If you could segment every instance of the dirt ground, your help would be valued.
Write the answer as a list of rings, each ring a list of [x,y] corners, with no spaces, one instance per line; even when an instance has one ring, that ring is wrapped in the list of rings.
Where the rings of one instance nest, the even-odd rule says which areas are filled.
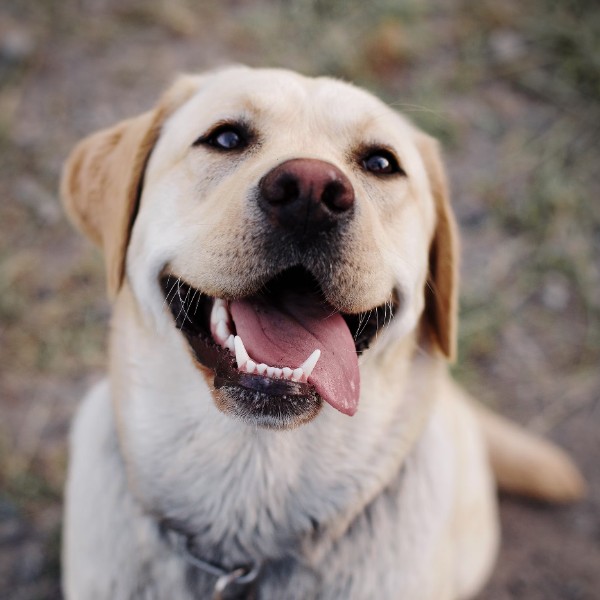
[[[552,507],[502,497],[501,510],[504,541],[495,573],[481,599],[594,600],[600,598],[600,193],[598,166],[600,134],[600,14],[592,0],[479,1],[447,0],[436,3],[384,0],[374,2],[301,0],[294,2],[224,0],[217,2],[135,0],[4,0],[0,6],[0,600],[59,599],[60,505],[66,462],[65,444],[69,421],[85,388],[102,374],[109,307],[105,299],[101,257],[66,224],[56,194],[61,163],[76,140],[89,132],[146,109],[178,71],[195,71],[230,62],[289,67],[311,74],[328,74],[351,80],[378,93],[440,139],[444,146],[463,243],[460,355],[455,374],[478,398],[515,420],[551,437],[570,451],[589,481],[589,498],[574,507]]]

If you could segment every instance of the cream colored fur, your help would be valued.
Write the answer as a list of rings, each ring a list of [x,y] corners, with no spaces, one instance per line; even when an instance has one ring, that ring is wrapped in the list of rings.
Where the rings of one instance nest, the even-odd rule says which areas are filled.
[[[111,333],[109,377],[88,394],[75,422],[66,503],[63,589],[68,600],[207,597],[190,590],[188,566],[157,533],[158,516],[181,522],[206,545],[206,558],[223,555],[228,562],[292,560],[289,575],[279,582],[277,569],[261,583],[258,598],[450,600],[472,598],[481,589],[493,565],[499,540],[495,488],[483,432],[490,432],[493,464],[501,464],[502,481],[514,490],[535,493],[537,487],[520,474],[511,480],[513,463],[529,464],[527,450],[535,447],[535,468],[554,475],[545,477],[542,494],[555,501],[576,498],[583,487],[577,472],[564,456],[480,411],[449,378],[445,362],[454,352],[456,320],[456,233],[436,143],[368,93],[340,81],[307,78],[285,71],[238,68],[180,79],[150,113],[84,140],[67,163],[62,188],[68,209],[78,224],[106,251],[110,290],[115,299]],[[157,279],[165,267],[208,295],[231,298],[252,292],[267,270],[252,233],[260,227],[260,214],[252,208],[253,191],[262,176],[285,159],[302,157],[319,158],[337,165],[351,179],[359,206],[345,249],[322,290],[340,311],[360,312],[385,302],[395,288],[403,296],[400,311],[360,360],[362,389],[358,413],[351,418],[326,405],[312,422],[291,431],[255,429],[216,408],[210,377],[198,369],[164,301]],[[235,117],[250,121],[263,138],[253,155],[232,158],[191,146],[213,124]],[[408,177],[379,180],[357,168],[350,152],[363,142],[393,147]],[[516,438],[523,455],[500,458]],[[200,580],[198,589],[210,589],[210,581]]]

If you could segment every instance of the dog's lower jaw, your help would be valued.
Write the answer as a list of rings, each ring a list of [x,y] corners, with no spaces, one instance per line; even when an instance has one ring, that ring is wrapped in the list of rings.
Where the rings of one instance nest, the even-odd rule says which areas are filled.
[[[213,393],[215,404],[223,413],[239,419],[247,425],[276,430],[289,430],[306,424],[313,420],[319,413],[323,404],[322,399],[315,392],[311,395],[283,396],[272,396],[259,391],[249,389],[244,387],[224,385],[215,389]]]
[[[249,426],[278,430],[292,429],[308,423],[316,417],[323,405],[323,401],[317,393],[305,385],[297,385],[292,382],[280,382],[276,380],[267,380],[239,371],[234,374],[230,368],[227,377],[223,377],[216,371],[199,361],[195,351],[188,347],[189,359],[202,376],[216,407],[224,414]],[[270,394],[265,392],[265,383],[270,383],[274,391]]]

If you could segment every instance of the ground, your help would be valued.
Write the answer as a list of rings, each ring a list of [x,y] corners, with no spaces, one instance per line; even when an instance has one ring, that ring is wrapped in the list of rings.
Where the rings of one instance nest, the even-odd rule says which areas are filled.
[[[503,545],[497,568],[481,599],[594,600],[600,596],[600,260],[600,208],[597,166],[600,135],[600,13],[593,0],[478,1],[450,0],[435,3],[383,0],[370,2],[301,0],[293,2],[159,0],[4,0],[0,14],[0,599],[27,600],[59,598],[60,504],[65,471],[67,425],[85,388],[102,373],[109,304],[105,300],[101,257],[65,223],[56,193],[60,166],[73,143],[87,133],[148,108],[177,71],[196,71],[231,62],[291,67],[309,74],[328,74],[351,80],[376,92],[442,141],[463,241],[460,354],[454,373],[481,401],[565,446],[581,467],[590,485],[587,499],[573,507],[549,507],[513,498],[502,498]]]

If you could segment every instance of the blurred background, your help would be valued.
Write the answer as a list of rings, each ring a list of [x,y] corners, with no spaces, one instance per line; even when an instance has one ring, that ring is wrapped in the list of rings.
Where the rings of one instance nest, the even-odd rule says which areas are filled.
[[[327,74],[351,80],[374,91],[442,141],[463,237],[461,333],[457,376],[478,398],[519,422],[556,440],[571,452],[589,479],[590,498],[573,508],[546,507],[511,498],[502,498],[503,545],[497,570],[482,599],[589,600],[600,598],[600,198],[599,163],[600,121],[600,12],[596,0],[452,0],[240,1],[198,2],[191,0],[2,0],[0,7],[0,599],[58,599],[61,505],[69,421],[84,391],[103,372],[109,307],[105,297],[101,257],[65,221],[56,192],[61,164],[71,147],[83,135],[149,108],[177,71],[196,71],[231,62],[294,68],[308,74]]]

